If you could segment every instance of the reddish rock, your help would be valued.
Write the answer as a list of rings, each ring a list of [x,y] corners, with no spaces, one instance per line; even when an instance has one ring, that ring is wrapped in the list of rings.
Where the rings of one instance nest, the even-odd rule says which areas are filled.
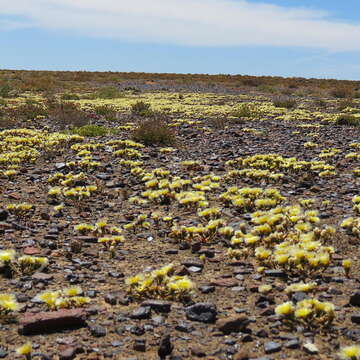
[[[48,312],[42,312],[34,314],[30,313],[26,313],[20,318],[19,323],[19,333],[24,335],[37,334],[43,334],[56,331],[60,331],[64,329],[73,328],[77,328],[81,327],[86,326],[85,317],[86,319],[86,311],[83,309],[63,309],[58,311]]]
[[[239,282],[234,279],[230,278],[226,278],[224,279],[217,279],[211,282],[210,285],[221,287],[231,288],[232,287],[238,286]]]
[[[41,254],[41,250],[37,248],[33,247],[27,247],[23,249],[23,253],[26,255],[36,255]]]
[[[53,275],[40,272],[37,272],[32,275],[32,279],[40,281],[49,281],[54,279]]]

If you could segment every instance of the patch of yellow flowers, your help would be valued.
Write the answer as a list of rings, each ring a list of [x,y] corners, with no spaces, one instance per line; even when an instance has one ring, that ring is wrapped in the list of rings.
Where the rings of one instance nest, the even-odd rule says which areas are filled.
[[[322,302],[313,298],[300,301],[295,304],[290,301],[283,303],[279,305],[275,308],[275,313],[281,316],[284,322],[290,325],[294,325],[294,323],[299,323],[304,325],[309,328],[320,326],[329,326],[335,318],[335,307],[332,303],[328,302]]]
[[[189,297],[194,289],[194,283],[186,276],[179,276],[173,275],[174,271],[174,266],[172,263],[161,268],[148,273],[138,274],[125,280],[128,287],[128,293],[137,298],[165,299],[178,300],[183,300]]]
[[[35,300],[41,302],[45,303],[49,309],[54,310],[68,308],[72,308],[81,307],[86,305],[90,302],[90,298],[82,296],[81,295],[83,292],[81,288],[77,286],[66,288],[62,290],[52,291],[45,291],[35,297]]]

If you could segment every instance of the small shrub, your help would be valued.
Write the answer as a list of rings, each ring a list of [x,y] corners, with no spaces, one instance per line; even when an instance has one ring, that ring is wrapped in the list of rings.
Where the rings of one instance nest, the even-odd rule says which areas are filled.
[[[216,129],[224,129],[226,125],[227,122],[225,118],[217,117],[218,118],[213,118],[209,120],[209,125],[215,128]]]
[[[316,100],[315,100],[314,104],[319,107],[323,107],[322,108],[326,106],[327,102],[323,99],[318,99]]]
[[[133,139],[142,143],[146,145],[172,145],[175,141],[175,134],[173,130],[169,127],[165,121],[158,119],[154,118],[149,120],[144,121],[134,130],[133,135]]]
[[[108,134],[109,133],[109,129],[107,127],[89,124],[80,127],[76,127],[71,130],[71,133],[76,134],[82,136],[93,137],[100,136],[104,136]]]
[[[61,95],[61,100],[80,100],[80,98],[77,94],[69,93],[65,93]]]
[[[255,108],[254,105],[248,104],[242,104],[240,107],[231,113],[232,116],[240,118],[253,118],[260,114],[259,113]]]
[[[360,118],[355,117],[354,115],[346,114],[342,114],[337,117],[336,122],[337,125],[356,126],[359,126],[360,124]]]
[[[145,117],[149,117],[153,115],[153,113],[151,109],[151,105],[142,101],[137,101],[137,102],[131,105],[131,112],[135,115],[137,115]]]
[[[6,84],[0,85],[0,97],[6,98],[11,97],[11,94],[12,88],[9,84],[5,83]]]
[[[15,113],[17,118],[20,119],[34,120],[37,116],[45,116],[47,115],[47,111],[45,107],[33,101],[29,100],[26,100],[28,101],[24,104],[16,108]]]
[[[96,91],[94,98],[107,99],[114,99],[123,97],[124,95],[120,90],[115,87],[111,86],[105,86],[107,87],[103,87]]]
[[[338,87],[333,89],[332,88],[331,92],[330,92],[333,97],[338,98],[344,98],[351,97],[352,93],[351,89],[343,87]]]
[[[80,108],[77,104],[69,102],[59,102],[51,98],[47,100],[48,113],[50,117],[59,128],[64,129],[70,127],[80,127],[88,124],[89,120],[89,114],[82,110]]]
[[[117,118],[117,111],[115,107],[111,105],[106,104],[104,105],[100,105],[95,107],[94,110],[97,115],[99,115],[103,116],[106,120],[111,121],[115,121]]]
[[[273,105],[276,107],[280,108],[284,108],[291,109],[296,107],[297,105],[296,100],[286,97],[279,97],[273,100]]]
[[[352,99],[348,98],[350,99],[345,99],[340,102],[338,106],[338,110],[342,111],[343,110],[349,107],[351,108],[355,107],[355,104]]]

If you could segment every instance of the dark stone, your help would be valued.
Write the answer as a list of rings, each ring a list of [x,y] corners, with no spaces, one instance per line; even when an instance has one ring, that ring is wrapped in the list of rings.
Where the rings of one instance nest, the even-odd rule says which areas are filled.
[[[135,339],[133,348],[135,351],[144,352],[146,351],[146,343],[144,339]]]
[[[284,271],[275,269],[269,269],[264,271],[264,274],[271,277],[286,277],[286,273]]]
[[[187,319],[194,321],[197,321],[207,323],[213,323],[216,321],[217,311],[216,307],[214,304],[210,303],[197,303],[195,304],[190,306],[185,309]]]
[[[360,324],[360,314],[355,314],[351,315],[351,320],[353,323]]]
[[[111,294],[106,294],[104,298],[105,302],[111,305],[116,305],[117,303],[117,297],[115,295]]]
[[[175,326],[175,330],[186,333],[189,333],[193,331],[193,327],[188,323],[183,321],[181,321]]]
[[[141,306],[145,307],[149,307],[153,310],[157,312],[164,313],[169,313],[171,310],[171,302],[160,300],[147,300],[142,303]]]
[[[107,332],[106,328],[103,327],[99,325],[93,325],[89,327],[91,335],[95,337],[101,337],[106,336]]]
[[[6,358],[8,354],[6,350],[2,348],[0,348],[0,359]]]
[[[130,327],[130,333],[136,335],[136,336],[140,336],[144,334],[145,332],[145,328],[143,326],[139,326],[135,325]]]
[[[207,285],[202,285],[204,286],[200,286],[199,289],[201,293],[206,294],[211,293],[215,291],[215,286]]]
[[[295,339],[289,341],[284,344],[285,347],[291,349],[296,349],[300,347],[300,343],[299,340]]]
[[[161,338],[159,347],[158,352],[158,354],[160,358],[164,358],[172,353],[173,349],[173,346],[171,342],[171,338],[169,334],[166,334]]]
[[[130,316],[133,319],[149,319],[151,314],[151,307],[149,306],[141,306],[133,311]]]
[[[233,332],[239,332],[244,330],[250,322],[247,316],[245,315],[241,315],[237,316],[229,317],[227,318],[218,320],[217,325],[218,329],[225,334],[229,334]]]
[[[272,353],[278,352],[282,349],[282,345],[278,343],[271,341],[266,343],[265,342],[264,347],[265,353],[269,354]]]
[[[8,218],[9,214],[6,210],[2,209],[0,209],[0,221],[4,221]]]
[[[350,305],[355,306],[360,306],[360,291],[356,291],[355,293],[351,295],[350,300]]]

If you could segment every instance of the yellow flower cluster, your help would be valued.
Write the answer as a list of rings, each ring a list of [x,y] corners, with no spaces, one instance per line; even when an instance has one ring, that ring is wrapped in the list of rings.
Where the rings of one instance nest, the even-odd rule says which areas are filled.
[[[332,303],[328,302],[322,302],[316,299],[304,299],[295,304],[293,302],[289,301],[279,305],[275,309],[275,313],[282,316],[283,320],[294,322],[298,322],[310,328],[318,326],[327,326],[331,324],[334,319],[335,315],[335,307]]]
[[[33,205],[29,203],[24,202],[19,204],[12,203],[7,205],[6,207],[7,209],[10,213],[21,217],[29,215],[34,208],[34,206]]]
[[[258,188],[238,188],[234,186],[229,188],[228,188],[226,192],[221,194],[219,198],[226,204],[232,204],[237,210],[241,212],[248,211],[255,209],[269,209],[275,207],[283,201],[285,200],[285,197],[281,196],[280,192],[276,189],[270,188],[266,189]]]
[[[26,255],[18,257],[14,249],[10,249],[8,250],[0,250],[0,271],[1,271],[10,275],[17,273],[26,274],[30,274],[37,270],[40,271],[47,267],[49,263],[47,257],[38,257]]]
[[[36,296],[34,300],[45,303],[49,309],[53,310],[66,308],[70,308],[81,307],[91,302],[90,298],[82,296],[81,295],[83,292],[81,288],[77,286],[73,287],[69,287],[62,290],[52,291],[46,291]]]
[[[189,278],[185,276],[180,276],[172,275],[174,272],[174,266],[172,263],[161,268],[148,273],[138,274],[132,277],[126,278],[126,283],[128,286],[128,292],[135,297],[142,298],[164,299],[181,300],[190,296],[195,286]]]
[[[19,305],[16,300],[15,296],[11,294],[0,294],[0,318],[4,317],[13,312],[17,311],[19,309]]]

